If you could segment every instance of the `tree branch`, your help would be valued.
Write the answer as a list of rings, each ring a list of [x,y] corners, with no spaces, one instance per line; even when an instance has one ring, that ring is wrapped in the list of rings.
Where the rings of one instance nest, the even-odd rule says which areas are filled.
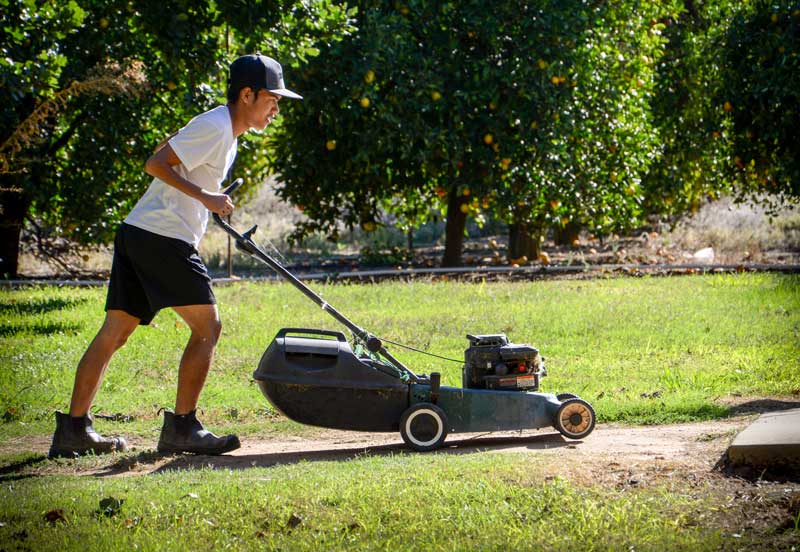
[[[83,122],[88,118],[88,114],[84,111],[78,114],[73,120],[65,132],[54,142],[48,147],[45,155],[48,156],[57,152],[67,144]]]

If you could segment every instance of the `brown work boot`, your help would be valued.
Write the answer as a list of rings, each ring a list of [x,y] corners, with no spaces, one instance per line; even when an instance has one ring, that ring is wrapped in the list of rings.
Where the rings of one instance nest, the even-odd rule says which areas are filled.
[[[60,411],[55,411],[56,428],[49,454],[50,459],[60,457],[73,458],[87,454],[104,454],[118,451],[123,452],[129,449],[126,441],[123,437],[105,438],[98,434],[93,427],[93,418],[90,413],[80,417],[73,417]]]
[[[238,449],[240,445],[237,435],[230,435],[219,437],[204,429],[201,423],[196,416],[196,410],[184,415],[179,415],[165,409],[161,435],[157,447],[158,452],[165,453],[188,453],[212,455],[218,455]]]

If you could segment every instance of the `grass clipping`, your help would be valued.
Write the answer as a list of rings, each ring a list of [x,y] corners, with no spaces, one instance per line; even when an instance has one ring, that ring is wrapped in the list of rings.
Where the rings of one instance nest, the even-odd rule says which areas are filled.
[[[44,137],[42,130],[46,122],[56,115],[66,107],[71,98],[82,95],[106,94],[110,96],[119,95],[139,96],[145,88],[147,81],[143,62],[136,60],[127,60],[122,63],[109,61],[98,64],[88,73],[85,80],[75,81],[46,100],[40,103],[28,117],[20,123],[12,134],[0,147],[0,174],[23,172],[25,166],[31,160],[15,158],[21,151],[43,141]]]

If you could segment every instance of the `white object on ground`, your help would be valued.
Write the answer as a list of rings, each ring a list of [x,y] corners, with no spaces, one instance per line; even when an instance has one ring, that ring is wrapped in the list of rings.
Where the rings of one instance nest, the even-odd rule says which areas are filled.
[[[715,255],[714,251],[712,247],[708,247],[699,250],[692,255],[692,257],[695,261],[703,263],[711,263],[714,261]]]

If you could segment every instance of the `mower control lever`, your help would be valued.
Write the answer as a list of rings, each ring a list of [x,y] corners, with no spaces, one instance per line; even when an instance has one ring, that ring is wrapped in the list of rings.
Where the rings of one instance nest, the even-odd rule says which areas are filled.
[[[230,196],[244,183],[243,178],[240,177],[235,180],[230,186],[223,191],[224,194]]]
[[[254,225],[254,226],[242,234],[242,235],[246,240],[250,240],[252,235],[256,232],[257,228],[257,225]]]

